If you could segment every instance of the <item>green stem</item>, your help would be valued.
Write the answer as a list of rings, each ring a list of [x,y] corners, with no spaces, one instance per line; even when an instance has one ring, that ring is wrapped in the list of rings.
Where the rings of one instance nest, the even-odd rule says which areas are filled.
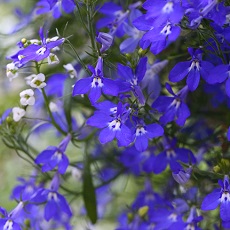
[[[43,97],[45,102],[46,107],[48,111],[48,113],[51,119],[51,121],[55,128],[61,133],[66,136],[68,134],[63,130],[61,128],[56,122],[50,109],[49,105],[49,101],[44,89],[45,88],[40,89],[42,90]]]

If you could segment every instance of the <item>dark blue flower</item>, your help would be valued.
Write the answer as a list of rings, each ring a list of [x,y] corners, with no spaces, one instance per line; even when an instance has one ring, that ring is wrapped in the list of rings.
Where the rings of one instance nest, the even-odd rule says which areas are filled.
[[[144,105],[145,103],[145,99],[141,89],[140,84],[144,77],[146,72],[147,62],[147,58],[145,57],[140,59],[138,64],[135,70],[133,71],[130,67],[119,64],[118,67],[118,73],[121,77],[122,78],[118,80],[122,83],[121,84],[120,90],[123,92],[125,92],[132,91],[137,99],[138,99],[140,103]]]
[[[89,92],[89,98],[92,104],[96,104],[95,103],[100,97],[102,92],[108,95],[117,96],[119,92],[119,88],[117,84],[113,80],[105,78],[103,74],[103,61],[102,57],[99,57],[96,67],[94,68],[91,66],[89,66],[90,71],[94,74],[91,77],[82,79],[81,79],[75,83],[73,90],[73,96],[79,95],[81,94],[85,94]]]
[[[55,175],[52,180],[50,185],[50,189],[40,188],[37,192],[35,196],[32,200],[33,202],[38,203],[46,203],[44,212],[44,216],[45,220],[49,221],[51,218],[60,217],[60,213],[64,212],[68,217],[72,217],[72,213],[70,208],[64,196],[59,193],[58,192],[59,187],[60,183],[60,179],[58,174],[55,174]]]
[[[227,175],[226,175],[223,180],[224,181],[220,180],[218,182],[221,187],[222,188],[216,189],[214,189],[214,191],[206,196],[203,201],[201,207],[201,209],[205,211],[212,210],[216,209],[220,203],[220,216],[222,220],[226,222],[229,221],[230,221],[230,188],[229,179]]]
[[[177,63],[170,72],[169,75],[169,80],[172,82],[177,82],[181,81],[184,77],[188,75],[187,79],[187,83],[189,90],[193,91],[197,88],[200,81],[200,77],[201,75],[204,79],[204,80],[208,81],[210,71],[213,69],[213,65],[209,62],[205,61],[202,61],[202,51],[199,49],[195,50],[192,48],[188,48],[189,53],[192,57],[191,61],[188,61]]]
[[[30,61],[36,61],[38,62],[46,58],[50,55],[52,49],[60,45],[64,42],[64,38],[60,39],[57,38],[59,37],[56,37],[49,39],[44,36],[43,26],[42,28],[41,26],[39,33],[41,40],[41,45],[37,43],[31,44],[29,45],[25,48],[19,51],[14,55],[10,57],[12,60],[20,66],[21,66],[29,62]]]
[[[160,125],[155,123],[146,125],[142,120],[137,120],[137,122],[134,135],[133,134],[136,149],[141,152],[145,151],[147,149],[148,145],[148,140],[151,139],[158,137],[163,135],[164,131],[164,130]]]
[[[69,13],[73,12],[73,11],[76,6],[74,2],[74,0],[40,0],[36,5],[38,9],[37,10],[36,12],[38,15],[50,12],[51,11],[52,11],[53,17],[57,19],[57,18],[61,17],[62,13],[62,9],[66,14],[71,14]]]
[[[127,146],[132,142],[132,138],[131,131],[125,124],[130,112],[130,110],[125,107],[128,105],[123,105],[120,101],[117,106],[117,108],[111,108],[110,112],[108,113],[103,112],[105,111],[96,111],[92,117],[91,117],[87,120],[87,124],[94,127],[101,128],[102,130],[99,135],[99,141],[103,144],[112,141],[115,137],[118,141],[118,146]]]
[[[186,120],[190,115],[190,111],[188,107],[184,102],[186,98],[188,91],[188,87],[186,86],[180,90],[177,94],[174,93],[171,87],[167,82],[166,84],[166,88],[171,95],[173,95],[172,97],[166,96],[160,96],[153,102],[152,107],[163,114],[160,118],[160,122],[164,125],[174,120],[176,120],[176,122],[179,126],[183,126]]]
[[[71,138],[70,134],[69,136],[68,134],[64,140],[60,143],[58,147],[52,146],[48,147],[47,149],[43,151],[36,157],[35,162],[37,164],[43,164],[42,169],[43,172],[45,172],[49,171],[53,169],[57,166],[58,167],[58,171],[60,174],[64,174],[69,164],[69,161],[66,155],[65,156],[65,151],[69,142]]]

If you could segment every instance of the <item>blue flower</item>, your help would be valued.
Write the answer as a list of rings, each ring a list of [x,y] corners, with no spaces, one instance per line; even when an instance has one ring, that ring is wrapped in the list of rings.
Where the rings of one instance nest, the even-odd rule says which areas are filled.
[[[185,163],[193,163],[193,165],[196,161],[196,160],[191,150],[184,148],[180,148],[176,147],[176,143],[175,140],[171,141],[167,139],[169,138],[165,138],[163,141],[164,147],[164,151],[163,151],[156,156],[153,163],[152,164],[152,169],[154,173],[158,174],[165,170],[168,164],[169,164],[170,168],[172,171],[176,171],[181,168],[179,161],[181,161]]]
[[[169,80],[172,82],[177,82],[181,81],[184,77],[188,75],[187,79],[187,83],[189,90],[193,91],[197,88],[200,81],[200,77],[201,75],[204,79],[204,80],[208,81],[210,71],[213,69],[213,65],[209,62],[205,61],[202,61],[202,51],[199,49],[195,50],[192,48],[188,48],[189,53],[192,57],[191,61],[188,61],[177,63],[170,72],[169,75]]]
[[[183,126],[186,120],[190,115],[190,111],[188,107],[184,102],[186,98],[188,91],[188,87],[186,86],[180,90],[177,94],[174,93],[171,87],[167,82],[166,84],[166,88],[171,95],[173,95],[173,97],[165,96],[160,96],[153,102],[152,107],[153,108],[162,113],[164,114],[161,116],[159,121],[164,125],[174,120],[176,120],[176,122],[179,126]]]
[[[60,213],[64,212],[69,217],[73,216],[70,208],[64,196],[59,193],[58,192],[59,187],[60,183],[60,179],[58,174],[55,174],[52,180],[50,185],[50,189],[48,189],[40,188],[37,192],[35,196],[32,200],[33,202],[38,203],[46,203],[46,204],[44,212],[44,216],[45,220],[49,221],[52,218],[58,218],[60,217]]]
[[[69,161],[66,155],[65,156],[65,151],[69,142],[71,138],[70,134],[69,136],[68,134],[64,140],[60,143],[58,147],[52,146],[48,147],[47,149],[43,151],[36,157],[35,162],[37,164],[43,164],[42,169],[43,172],[45,172],[49,171],[53,169],[57,166],[58,167],[58,171],[60,174],[64,174],[69,164]]]
[[[141,104],[144,105],[145,103],[145,98],[143,94],[141,89],[140,84],[145,75],[146,71],[147,63],[147,58],[145,57],[140,59],[135,70],[133,71],[130,67],[119,64],[118,67],[118,74],[122,77],[118,80],[121,82],[120,90],[123,92],[125,92],[132,91]]]
[[[160,125],[155,123],[146,125],[142,120],[138,120],[136,125],[135,132],[133,136],[135,144],[135,146],[138,151],[142,152],[146,150],[148,146],[148,140],[154,138],[158,137],[163,135],[164,131],[164,130]]]
[[[51,11],[52,11],[53,17],[57,19],[57,18],[61,17],[62,13],[62,9],[66,14],[71,14],[69,13],[73,12],[73,11],[76,6],[74,2],[74,0],[40,0],[37,4],[38,9],[37,10],[36,12],[38,15],[50,12]]]
[[[132,142],[132,138],[131,131],[125,124],[126,121],[129,115],[130,111],[129,108],[127,111],[126,106],[128,105],[123,105],[120,101],[117,106],[117,107],[113,108],[112,107],[108,113],[106,113],[103,111],[96,111],[93,116],[92,116],[87,120],[87,124],[94,127],[101,128],[102,130],[99,135],[99,141],[103,144],[112,141],[115,137],[118,141],[118,146],[127,146]]]
[[[103,71],[103,60],[101,56],[100,58],[99,56],[97,64],[95,69],[91,66],[89,66],[90,71],[94,74],[91,77],[82,79],[81,79],[75,83],[73,90],[73,96],[83,94],[85,94],[89,92],[89,98],[92,104],[96,104],[95,103],[100,97],[102,92],[108,95],[117,96],[119,92],[119,88],[117,84],[112,80],[110,79],[104,78]]]
[[[221,180],[218,181],[218,182],[221,187],[220,189],[216,189],[211,193],[206,196],[203,201],[201,205],[201,209],[205,211],[212,210],[216,209],[220,203],[220,216],[222,220],[226,222],[230,221],[230,189],[229,178],[226,174],[223,181]]]
[[[57,38],[59,37],[56,37],[49,39],[44,36],[43,26],[42,28],[41,26],[39,33],[41,40],[41,45],[37,43],[31,44],[27,46],[23,49],[19,51],[14,55],[10,57],[14,62],[18,64],[19,67],[29,62],[30,61],[36,61],[38,62],[46,58],[50,55],[52,49],[60,45],[64,42],[64,38],[60,39]]]

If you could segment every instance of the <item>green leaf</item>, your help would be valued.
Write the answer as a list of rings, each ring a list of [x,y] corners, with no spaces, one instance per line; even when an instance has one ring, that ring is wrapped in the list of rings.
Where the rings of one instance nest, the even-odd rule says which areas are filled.
[[[95,190],[93,183],[89,160],[88,156],[86,156],[85,161],[83,175],[83,198],[84,202],[88,217],[90,217],[89,218],[93,225],[94,224],[97,222],[97,206]]]

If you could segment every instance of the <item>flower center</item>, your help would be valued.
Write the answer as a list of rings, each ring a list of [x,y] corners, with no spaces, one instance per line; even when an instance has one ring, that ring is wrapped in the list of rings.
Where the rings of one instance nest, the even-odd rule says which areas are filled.
[[[160,33],[166,36],[169,36],[167,35],[171,34],[171,29],[172,27],[170,23],[168,23],[161,31]]]
[[[97,77],[94,77],[92,82],[91,85],[92,88],[98,87],[102,87],[104,85],[102,79],[100,77],[96,76]]]
[[[46,51],[46,47],[41,47],[40,49],[36,51],[36,54],[40,56],[40,55],[44,55],[45,51]]]
[[[136,136],[141,136],[145,134],[147,132],[143,126],[138,126],[136,129]]]
[[[115,130],[113,131],[117,130],[120,130],[121,124],[121,120],[119,119],[115,119],[117,120],[113,120],[113,121],[109,123],[109,128]]]
[[[169,13],[173,12],[173,2],[168,2],[168,4],[167,2],[163,8],[162,7],[162,12],[165,13],[169,14]]]

